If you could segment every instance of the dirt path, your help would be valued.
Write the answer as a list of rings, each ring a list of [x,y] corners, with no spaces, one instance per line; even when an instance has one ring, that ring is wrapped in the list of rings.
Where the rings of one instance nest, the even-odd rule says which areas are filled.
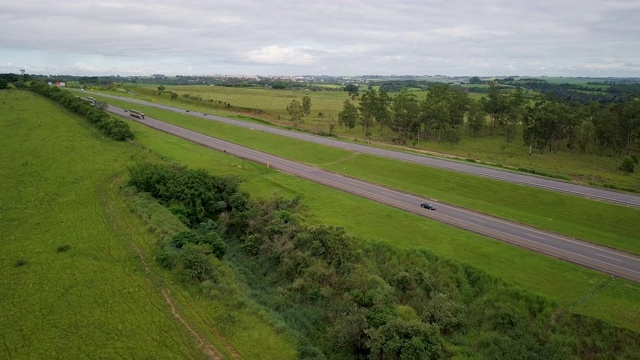
[[[209,359],[216,360],[221,360],[225,357],[210,343],[204,339],[197,331],[192,328],[175,307],[170,297],[170,289],[162,289],[162,293],[164,297],[166,302],[169,306],[173,315],[177,320],[181,322],[184,327],[197,339],[199,345]]]
[[[170,308],[171,312],[175,319],[179,321],[183,326],[186,329],[192,334],[197,341],[199,346],[207,356],[209,359],[216,360],[225,358],[217,349],[214,345],[207,341],[192,327],[189,324],[176,308],[170,296],[170,289],[165,288],[161,290],[166,303]],[[213,325],[207,324],[214,333],[217,339],[221,341],[224,345],[226,350],[236,359],[243,359],[235,350],[225,337],[223,337]],[[149,267],[140,249],[135,245],[133,245],[134,250],[137,252],[144,267],[145,273],[149,273]],[[150,284],[152,280],[148,278]]]

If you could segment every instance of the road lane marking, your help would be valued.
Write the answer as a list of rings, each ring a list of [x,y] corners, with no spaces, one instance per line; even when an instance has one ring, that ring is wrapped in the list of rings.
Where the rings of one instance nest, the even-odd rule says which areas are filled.
[[[622,260],[611,257],[605,255],[599,254],[601,253],[596,253],[596,255],[612,260],[620,262],[622,262]]]
[[[541,240],[545,240],[545,238],[531,234],[532,233],[525,233],[525,234],[534,238],[540,239]]]

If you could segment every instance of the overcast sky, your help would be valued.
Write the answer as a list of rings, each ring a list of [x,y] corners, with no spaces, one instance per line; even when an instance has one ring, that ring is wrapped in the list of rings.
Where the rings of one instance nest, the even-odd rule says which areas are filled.
[[[640,77],[640,0],[395,0],[323,0],[55,0],[0,0],[0,73],[19,73],[22,68],[29,74],[112,75],[147,75],[159,73],[169,75],[357,75],[374,74],[437,75],[606,76]]]

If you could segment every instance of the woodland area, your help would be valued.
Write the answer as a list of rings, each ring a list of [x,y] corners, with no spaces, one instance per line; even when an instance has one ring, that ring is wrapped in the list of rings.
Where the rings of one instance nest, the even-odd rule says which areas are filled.
[[[594,102],[585,105],[579,102],[566,102],[549,94],[531,99],[525,98],[523,87],[505,89],[495,81],[489,84],[487,96],[477,100],[470,98],[464,89],[446,84],[430,84],[426,98],[420,101],[414,93],[404,89],[392,97],[384,90],[370,89],[361,94],[357,102],[345,100],[343,108],[338,117],[339,124],[352,128],[361,126],[366,136],[371,136],[374,127],[391,130],[395,135],[393,141],[401,144],[434,138],[441,142],[457,143],[460,139],[459,131],[466,122],[472,135],[477,136],[483,128],[488,128],[490,136],[502,136],[508,144],[515,139],[518,127],[522,127],[523,140],[531,149],[555,151],[563,144],[568,148],[578,148],[583,152],[594,149],[600,152],[607,150],[620,154],[629,154],[630,147],[640,138],[640,97],[636,94],[627,96],[622,102],[605,104]]]

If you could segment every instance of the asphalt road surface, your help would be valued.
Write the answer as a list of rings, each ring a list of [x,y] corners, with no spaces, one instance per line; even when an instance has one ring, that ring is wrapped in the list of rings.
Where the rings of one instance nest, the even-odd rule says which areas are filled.
[[[241,146],[208,136],[151,118],[137,119],[122,109],[110,105],[108,111],[126,117],[153,128],[238,157],[264,164],[281,171],[410,212],[496,239],[562,259],[620,277],[640,282],[640,257],[633,255],[532,228],[464,209],[412,195],[319,169]],[[421,208],[420,204],[426,201],[436,204],[437,210],[433,211]]]
[[[640,196],[636,195],[574,184],[542,177],[504,170],[463,162],[378,148],[359,144],[355,144],[324,137],[257,124],[202,113],[150,102],[99,93],[93,94],[181,113],[187,114],[210,120],[262,131],[325,145],[402,161],[468,174],[484,177],[517,184],[534,187],[616,204],[640,208]]]

